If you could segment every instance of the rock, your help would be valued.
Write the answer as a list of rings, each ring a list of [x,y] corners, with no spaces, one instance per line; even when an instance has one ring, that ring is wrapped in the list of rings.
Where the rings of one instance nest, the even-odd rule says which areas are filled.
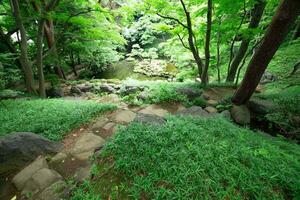
[[[64,93],[62,89],[58,88],[54,88],[52,87],[46,90],[47,97],[54,98],[60,98],[64,97]]]
[[[211,99],[207,101],[207,105],[214,107],[218,105],[218,101],[216,101]]]
[[[40,155],[55,154],[59,152],[62,148],[61,144],[51,141],[43,137],[33,133],[12,133],[0,138],[0,174],[16,171],[25,166],[32,161],[36,159],[36,157]]]
[[[248,103],[250,111],[256,113],[256,114],[265,115],[273,111],[275,107],[274,102],[266,100],[257,98],[252,98],[251,100],[250,98],[249,105]]]
[[[209,112],[208,114],[204,109],[203,111],[202,107],[197,106],[193,106],[177,113],[178,115],[182,115],[187,116],[189,115],[194,116],[198,116],[207,117],[209,116]]]
[[[140,123],[147,124],[151,124],[158,125],[165,124],[166,122],[166,120],[162,117],[156,115],[144,114],[139,113],[134,121]]]
[[[104,131],[110,131],[114,129],[116,125],[115,123],[111,122],[109,123],[107,123],[103,128]]]
[[[70,90],[70,93],[73,94],[81,95],[84,93],[76,86],[72,86]]]
[[[260,83],[260,84],[264,84],[276,81],[278,79],[277,76],[276,76],[269,72],[265,72],[262,77]]]
[[[134,86],[126,85],[125,87],[121,89],[120,93],[123,95],[128,95],[136,93],[139,91],[143,91],[144,89],[144,87],[140,86]]]
[[[36,199],[39,200],[56,200],[69,199],[70,193],[70,189],[66,183],[66,182],[60,180],[54,183],[50,186],[44,190],[39,194],[38,195]]]
[[[244,105],[238,106],[234,105],[232,109],[231,110],[231,116],[235,122],[241,125],[251,124],[250,123],[250,112],[248,108],[246,108],[248,107]]]
[[[62,179],[61,175],[56,172],[56,171],[46,168],[43,168],[39,170],[34,174],[32,176],[27,182],[22,192],[23,193],[27,193],[32,192],[30,193],[35,193],[36,190],[40,191],[45,189],[50,186],[54,183]]]
[[[57,154],[51,159],[52,164],[54,162],[61,162],[65,159],[67,158],[67,154],[61,152]]]
[[[35,173],[41,169],[46,168],[48,168],[47,162],[44,157],[38,157],[34,162],[29,165],[16,175],[14,177],[12,180],[12,181],[18,190],[20,190],[20,191],[24,189],[26,183]]]
[[[107,118],[101,118],[103,117],[96,119],[97,122],[93,124],[91,128],[93,131],[97,131],[98,129],[98,131],[102,129],[102,127],[110,120]]]
[[[0,91],[0,100],[13,99],[19,98],[20,96],[20,92],[13,90],[5,89],[7,90],[4,90]]]
[[[140,93],[137,98],[140,100],[147,100],[149,97],[149,92],[144,91]]]
[[[205,112],[206,111],[209,113],[217,113],[218,111],[216,108],[209,106],[205,108]]]
[[[208,94],[204,93],[203,92],[202,97],[204,100],[209,100],[210,98],[210,96]]]
[[[83,167],[79,169],[78,169],[74,176],[75,180],[79,182],[83,182],[85,180],[89,179],[91,174],[90,173],[91,167],[89,166],[85,166],[87,167]]]
[[[129,110],[124,110],[116,114],[115,120],[118,122],[123,123],[128,123],[132,122],[135,118],[136,117],[136,113],[133,112]]]
[[[222,117],[229,121],[231,121],[232,120],[230,111],[226,110],[220,113],[221,118]]]
[[[88,159],[89,156],[93,154],[94,150],[98,148],[104,144],[105,142],[106,141],[102,138],[92,133],[85,133],[76,141],[74,146],[70,149],[70,153],[75,157],[79,159]]]
[[[192,100],[196,98],[201,96],[203,91],[199,89],[185,88],[179,88],[175,91],[179,94],[187,96],[189,100]]]
[[[84,93],[89,92],[93,89],[93,86],[90,84],[79,84],[81,85],[77,85],[77,87],[80,91]]]
[[[256,88],[255,91],[255,93],[262,93],[263,91],[263,86],[259,84]]]
[[[115,88],[110,85],[106,84],[104,84],[100,86],[100,92],[105,92],[111,94],[111,93],[115,93],[116,92]]]
[[[168,111],[164,109],[163,109],[158,105],[151,105],[149,106],[148,106],[145,108],[139,111],[139,113],[143,114],[156,115],[160,117],[163,117],[167,115],[168,113]]]
[[[114,94],[108,94],[110,95],[106,95],[100,98],[98,102],[103,103],[107,103],[120,104],[121,102],[121,100],[118,95]]]

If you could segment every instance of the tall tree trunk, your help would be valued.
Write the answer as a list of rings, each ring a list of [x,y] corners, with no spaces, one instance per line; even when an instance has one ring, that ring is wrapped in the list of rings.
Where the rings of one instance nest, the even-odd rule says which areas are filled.
[[[259,83],[263,74],[265,71],[268,65],[286,36],[291,26],[292,26],[300,12],[300,0],[282,0],[281,3],[273,17],[272,21],[266,32],[261,44],[255,53],[250,62],[243,80],[240,86],[236,92],[232,100],[235,105],[241,105],[247,103],[251,97]]]
[[[221,33],[220,29],[222,21],[221,20],[220,18],[218,24],[217,40],[217,46],[216,44],[217,50],[217,63],[216,68],[217,66],[218,81],[220,84],[221,80],[220,68],[221,62],[220,48],[221,38]]]
[[[45,20],[42,15],[42,17],[39,21],[38,25],[37,40],[37,44],[36,42],[37,48],[37,66],[39,81],[39,94],[42,98],[46,98],[45,84],[43,68],[43,44],[44,30]]]
[[[233,82],[235,78],[237,70],[246,53],[247,52],[250,41],[250,39],[248,38],[244,38],[242,41],[241,45],[237,54],[234,58],[231,64],[230,68],[226,81],[229,82]],[[257,28],[262,17],[266,4],[265,0],[259,0],[254,6],[251,13],[252,15],[250,23],[248,29],[252,29]]]
[[[212,17],[212,0],[208,0],[208,4],[207,19],[206,40],[205,38],[205,64],[201,77],[202,83],[206,85],[208,82],[209,81],[208,76],[208,70],[210,62],[210,41],[211,35]]]
[[[11,4],[12,10],[16,23],[16,24],[20,31],[21,39],[20,49],[21,53],[20,55],[20,59],[24,73],[25,81],[26,88],[29,93],[33,93],[35,92],[34,85],[32,67],[28,56],[28,52],[27,37],[26,32],[22,19],[20,11],[19,4],[18,0],[11,0]]]
[[[72,51],[70,53],[70,57],[72,70],[75,76],[77,76],[78,75],[76,70],[76,66],[74,58],[74,55]]]

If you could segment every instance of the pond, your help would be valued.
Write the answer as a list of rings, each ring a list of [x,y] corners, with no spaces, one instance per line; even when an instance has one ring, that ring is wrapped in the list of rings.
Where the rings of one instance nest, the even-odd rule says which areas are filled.
[[[167,80],[167,78],[163,77],[150,77],[139,73],[135,73],[134,70],[135,62],[123,60],[112,64],[108,70],[98,74],[96,78],[105,79],[117,79],[121,80],[132,79],[143,81],[148,80],[152,81],[159,80]]]

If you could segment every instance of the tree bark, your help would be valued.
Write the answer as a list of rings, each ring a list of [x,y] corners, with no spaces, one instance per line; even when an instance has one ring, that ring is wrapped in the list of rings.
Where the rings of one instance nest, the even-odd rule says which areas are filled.
[[[233,82],[235,78],[237,70],[247,51],[249,46],[250,40],[249,38],[244,38],[242,41],[241,45],[237,54],[234,58],[231,64],[230,68],[226,81],[229,82]],[[251,13],[252,13],[252,15],[250,23],[248,29],[252,29],[257,28],[262,17],[266,4],[265,0],[259,0],[254,6]]]
[[[39,81],[39,93],[42,98],[46,98],[45,84],[43,68],[43,45],[44,27],[45,21],[43,17],[39,20],[38,26],[37,39],[37,66]]]
[[[193,55],[195,61],[198,68],[199,77],[200,79],[204,68],[202,60],[199,55],[198,49],[197,48],[195,39],[193,31],[192,23],[190,13],[187,9],[183,1],[184,0],[180,0],[181,3],[184,10],[184,12],[186,16],[187,27],[186,27],[188,31],[188,41],[190,49]],[[202,82],[204,81],[202,80],[201,80]]]
[[[216,44],[217,50],[217,65],[218,81],[220,84],[221,80],[221,75],[220,70],[221,60],[220,49],[221,37],[221,33],[220,29],[222,21],[221,20],[220,18],[218,24],[217,40],[217,46]]]
[[[34,86],[33,73],[31,64],[28,56],[28,52],[27,37],[26,32],[22,19],[20,11],[19,4],[18,0],[11,0],[11,4],[12,10],[16,23],[16,24],[20,31],[21,38],[20,49],[21,53],[20,55],[20,59],[24,73],[25,81],[26,88],[29,93],[34,93],[35,91]]]
[[[205,85],[209,82],[208,75],[208,70],[210,62],[210,41],[211,35],[212,17],[212,0],[208,0],[208,4],[207,19],[206,40],[205,38],[205,63],[203,71],[201,75],[201,79],[203,84]]]
[[[296,26],[293,36],[293,40],[296,40],[299,36],[300,38],[300,18]]]
[[[261,44],[258,49],[255,53],[250,62],[243,80],[240,86],[236,92],[232,100],[235,105],[241,105],[247,103],[251,97],[259,83],[263,74],[271,60],[281,44],[288,33],[291,26],[292,26],[300,12],[300,0],[282,0],[275,14],[272,19],[272,21],[266,32]]]

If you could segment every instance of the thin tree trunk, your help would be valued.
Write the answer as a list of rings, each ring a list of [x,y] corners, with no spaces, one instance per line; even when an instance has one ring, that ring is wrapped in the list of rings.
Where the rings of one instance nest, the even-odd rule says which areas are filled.
[[[206,37],[205,42],[205,63],[203,71],[201,77],[202,82],[205,86],[209,81],[208,74],[208,70],[210,62],[210,41],[211,35],[212,17],[212,0],[208,0],[208,4],[207,19]]]
[[[296,38],[300,37],[300,19],[299,19],[294,32],[293,36],[293,40],[298,39]]]
[[[220,29],[221,23],[221,19],[219,19],[218,27],[217,38],[217,46],[216,44],[217,48],[217,67],[216,65],[217,69],[218,77],[218,81],[220,84],[221,80],[220,70],[221,58],[220,51],[221,35]]]
[[[46,98],[45,84],[43,68],[43,44],[44,28],[45,20],[42,16],[38,24],[37,41],[37,66],[39,81],[39,94],[42,98]]]
[[[76,66],[74,58],[74,56],[73,52],[70,52],[70,57],[72,70],[75,76],[77,76],[78,75],[76,70]]]
[[[247,51],[249,46],[250,40],[249,38],[244,38],[242,41],[241,45],[237,54],[234,58],[231,64],[230,68],[226,81],[229,82],[233,82],[235,78],[237,70]],[[259,0],[254,6],[254,7],[251,13],[252,13],[252,15],[250,23],[248,29],[252,29],[257,28],[262,17],[266,3],[265,0]]]
[[[26,32],[22,19],[20,11],[19,4],[18,0],[11,0],[11,4],[12,10],[16,23],[17,27],[19,28],[21,37],[20,50],[20,59],[24,73],[25,81],[26,88],[29,93],[35,93],[34,84],[32,67],[28,56],[28,52],[27,37]]]
[[[190,49],[193,55],[195,61],[198,68],[199,77],[200,79],[203,72],[203,69],[204,67],[201,59],[199,55],[199,54],[196,44],[197,46],[195,39],[193,31],[191,18],[190,13],[187,9],[183,1],[184,0],[180,0],[181,3],[185,13],[186,17],[187,27],[186,27],[188,30],[188,40]],[[204,81],[202,80],[201,80],[202,82]]]
[[[259,83],[268,65],[286,36],[290,28],[295,21],[300,11],[300,0],[282,0],[282,1],[275,14],[270,25],[267,30],[260,46],[252,58],[248,66],[246,73],[242,82],[240,86],[236,92],[233,98],[233,103],[237,105],[241,105],[247,103],[251,97]]]

